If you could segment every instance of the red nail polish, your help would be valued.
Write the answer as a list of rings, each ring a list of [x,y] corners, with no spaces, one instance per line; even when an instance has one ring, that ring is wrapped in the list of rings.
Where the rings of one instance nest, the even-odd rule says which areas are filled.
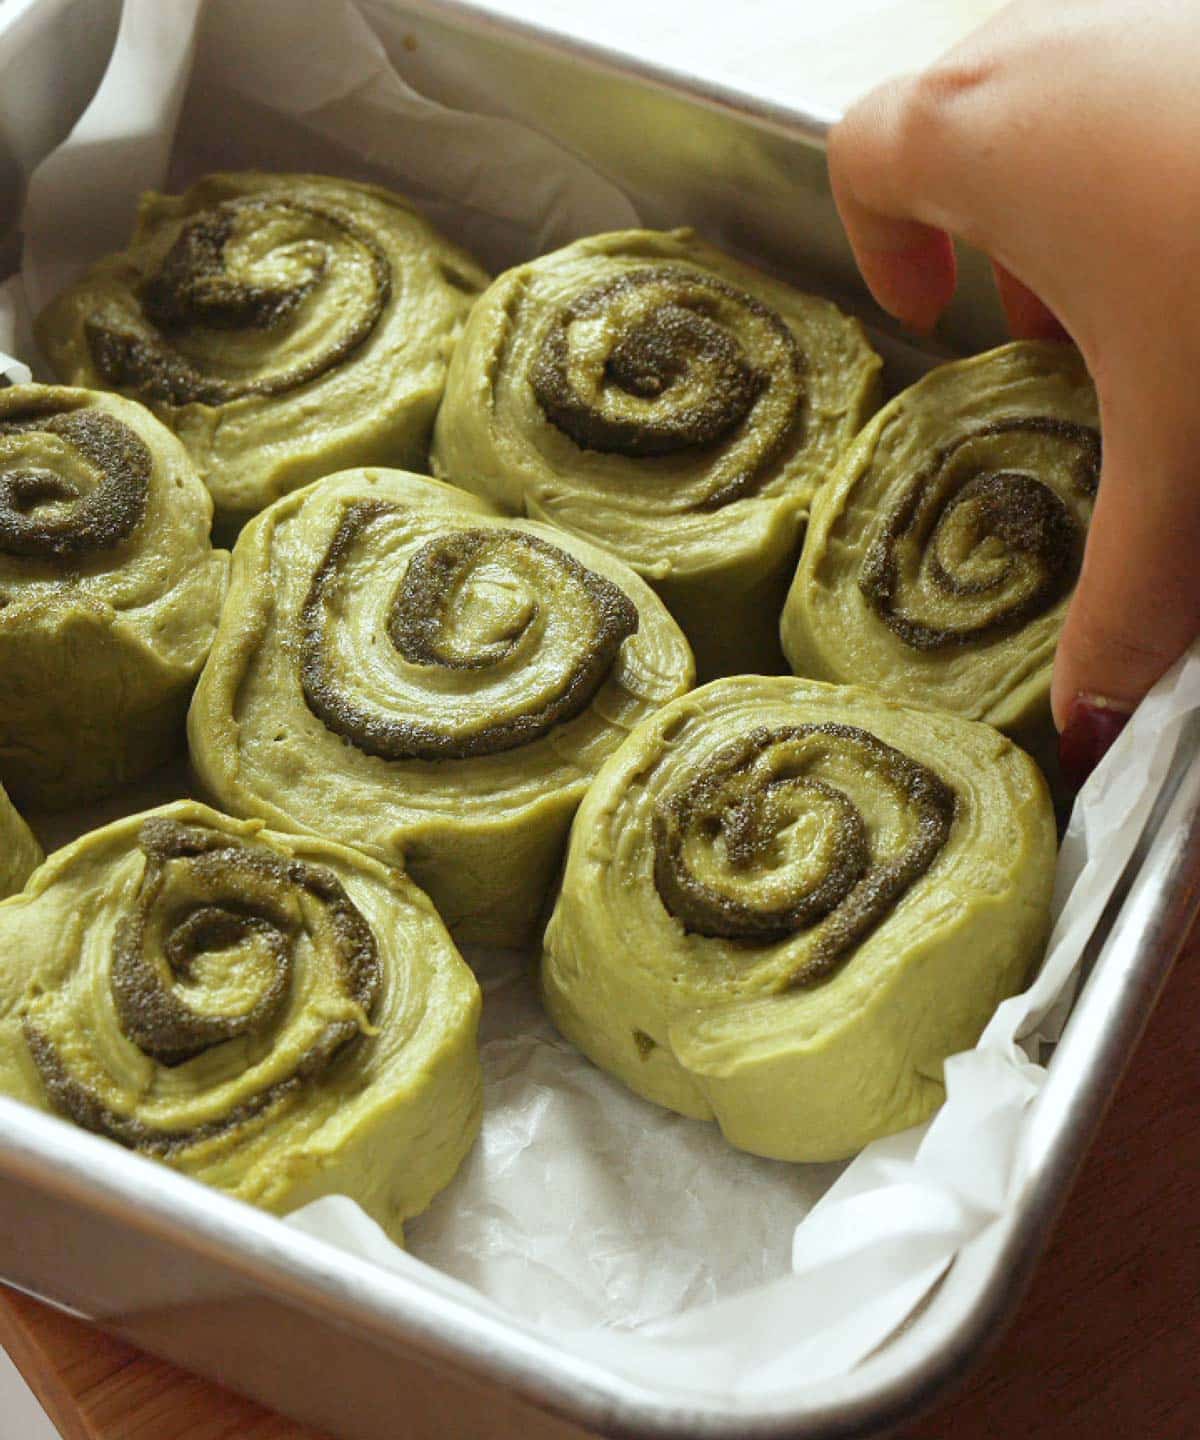
[[[1111,746],[1130,718],[1131,710],[1122,703],[1106,700],[1101,697],[1081,693],[1074,698],[1068,713],[1067,720],[1059,739],[1059,757],[1062,776],[1072,791],[1078,791]]]

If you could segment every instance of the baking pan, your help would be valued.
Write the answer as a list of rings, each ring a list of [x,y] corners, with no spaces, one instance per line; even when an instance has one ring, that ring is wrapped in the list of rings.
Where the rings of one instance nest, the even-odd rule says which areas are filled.
[[[868,1436],[904,1420],[959,1374],[1014,1306],[1200,903],[1200,723],[1186,728],[1150,824],[1089,946],[1089,972],[1055,1055],[1028,1134],[1026,1181],[1002,1219],[964,1249],[936,1292],[904,1329],[849,1374],[734,1405],[681,1388],[643,1386],[559,1348],[543,1332],[498,1319],[460,1287],[432,1285],[419,1273],[381,1269],[46,1115],[0,1099],[0,1276],[286,1413],[349,1440],[466,1434],[468,1416],[489,1415],[488,1440],[548,1440],[594,1430],[607,1435],[725,1440]],[[414,39],[409,81],[436,99],[468,110],[481,101],[473,78],[501,67],[511,81],[510,115],[536,125],[594,163],[634,196],[649,224],[695,223],[717,241],[783,271],[800,271],[864,306],[829,195],[820,143],[829,116],[757,101],[751,96],[496,17],[481,5],[426,0],[389,7],[411,17]],[[116,31],[117,0],[9,0],[0,10],[0,236],[15,221],[17,177],[61,138],[95,86]],[[968,274],[943,338],[954,349],[999,339],[999,319],[979,265]],[[897,338],[888,351],[903,364],[906,346]]]

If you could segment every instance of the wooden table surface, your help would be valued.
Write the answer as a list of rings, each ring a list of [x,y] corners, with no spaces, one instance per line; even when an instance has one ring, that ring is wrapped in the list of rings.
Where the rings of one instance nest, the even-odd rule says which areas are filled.
[[[959,1392],[922,1420],[901,1430],[901,1440],[1196,1440],[1200,1435],[1200,1014],[1200,929],[1184,952],[1014,1324]],[[316,1440],[322,1437],[0,1286],[0,1339],[67,1440]],[[487,1417],[463,1435],[487,1440]]]

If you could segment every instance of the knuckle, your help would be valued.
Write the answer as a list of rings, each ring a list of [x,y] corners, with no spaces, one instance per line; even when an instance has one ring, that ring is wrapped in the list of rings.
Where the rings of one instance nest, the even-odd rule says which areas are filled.
[[[918,78],[921,97],[931,108],[944,110],[956,102],[979,92],[993,80],[997,69],[996,61],[985,58],[957,61],[947,60],[933,64]]]
[[[944,146],[962,124],[962,113],[966,103],[975,99],[990,87],[996,69],[990,61],[981,60],[969,62],[942,62],[909,79],[901,86],[897,99],[896,134],[899,153],[920,158]]]
[[[910,206],[914,195],[927,200],[941,194],[948,176],[960,178],[972,170],[982,150],[987,149],[994,118],[987,98],[996,84],[997,63],[986,57],[978,60],[944,61],[919,74],[901,76],[884,83],[853,106],[828,137],[828,159],[835,186],[899,206]]]

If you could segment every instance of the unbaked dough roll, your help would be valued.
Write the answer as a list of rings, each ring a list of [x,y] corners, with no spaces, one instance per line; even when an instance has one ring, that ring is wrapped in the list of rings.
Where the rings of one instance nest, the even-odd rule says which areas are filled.
[[[142,406],[119,397],[63,387],[24,385],[0,390],[0,778],[20,804],[61,807],[82,804],[147,772],[181,746],[183,721],[191,689],[208,652],[224,594],[229,556],[210,547],[212,503],[179,441]]]
[[[1055,858],[1054,818],[1043,779],[1025,753],[991,727],[897,704],[869,691],[788,678],[740,677],[706,685],[644,721],[602,769],[575,819],[561,894],[546,933],[542,979],[545,1004],[562,1034],[641,1095],[686,1115],[716,1121],[733,1145],[793,1162],[833,1160],[850,1155],[872,1139],[923,1121],[941,1103],[943,1059],[974,1044],[999,1001],[1017,991],[1039,958],[1046,937]]]
[[[0,900],[21,889],[30,875],[43,858],[41,849],[34,835],[8,798],[2,786],[0,786]]]
[[[655,587],[693,645],[701,678],[732,672],[782,669],[776,625],[812,499],[877,401],[879,362],[858,325],[828,301],[801,293],[681,231],[665,233],[629,231],[586,239],[501,275],[476,306],[452,365],[432,447],[435,473],[516,513],[546,520],[609,548]]]
[[[247,173],[209,175],[180,196],[145,195],[129,249],[104,260],[51,304],[38,319],[38,339],[60,377],[75,384],[118,390],[145,402],[182,438],[213,495],[222,524],[231,528],[287,491],[348,465],[388,462],[422,469],[450,354],[486,274],[399,197],[378,187],[318,176]]]
[[[1054,778],[1056,744],[1049,697],[1054,652],[1080,564],[1099,477],[1100,443],[1096,394],[1077,351],[1064,344],[1019,342],[936,370],[888,404],[864,430],[815,504],[802,558],[782,617],[783,645],[795,673],[838,682],[861,682],[893,696],[995,724],[1030,749]]]
[[[478,987],[425,896],[402,876],[355,852],[320,840],[285,838],[185,802],[109,824],[50,857],[23,893],[0,906],[0,1089],[271,1211],[284,1212],[328,1193],[348,1194],[400,1241],[402,1220],[422,1210],[451,1177],[478,1133],[482,1084],[475,1040],[480,1001]]]
[[[233,813],[264,815],[274,826],[326,834],[406,869],[429,894],[459,940],[515,945],[530,939],[561,858],[571,817],[599,765],[639,719],[689,688],[694,673],[689,648],[659,600],[622,563],[591,545],[537,523],[500,519],[487,503],[438,482],[397,471],[345,472],[282,500],[247,527],[237,545],[229,602],[188,721],[194,765],[212,794]]]

